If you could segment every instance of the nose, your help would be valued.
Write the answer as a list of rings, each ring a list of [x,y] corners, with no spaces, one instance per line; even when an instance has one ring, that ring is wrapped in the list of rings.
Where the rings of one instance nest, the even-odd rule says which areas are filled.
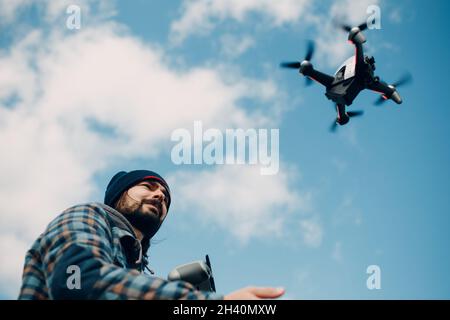
[[[152,197],[154,199],[158,199],[161,203],[164,202],[165,198],[165,196],[163,192],[161,192],[163,191],[159,189],[157,190],[156,190]]]

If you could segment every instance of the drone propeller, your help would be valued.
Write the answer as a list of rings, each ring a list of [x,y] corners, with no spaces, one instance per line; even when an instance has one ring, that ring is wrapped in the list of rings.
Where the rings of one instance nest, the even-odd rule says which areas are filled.
[[[312,41],[308,41],[308,45],[307,52],[305,56],[304,60],[309,61],[311,60],[314,54],[315,48],[314,42]]]
[[[349,118],[356,117],[363,115],[364,111],[360,110],[356,111],[349,111],[348,110],[347,115]],[[331,131],[329,132],[336,132],[338,124],[337,120],[336,122],[335,120],[331,125],[329,130]]]
[[[315,47],[314,42],[310,41],[309,40],[308,45],[307,52],[305,56],[305,61],[309,61],[311,60],[313,56],[315,51]],[[311,78],[307,77],[305,79],[305,86],[310,86],[313,82]]]
[[[336,132],[337,127],[338,123],[335,121],[334,120],[330,127],[329,131],[334,133],[335,132]]]
[[[357,27],[361,30],[359,31],[363,31],[367,29],[368,27],[368,26],[367,22],[361,24]]]
[[[349,25],[341,23],[339,25],[341,28],[342,29],[347,32],[350,32],[353,27]],[[361,31],[367,30],[368,26],[366,22],[357,26],[360,30]]]
[[[357,117],[363,115],[364,111],[360,110],[356,111],[348,111],[347,114],[350,118],[355,117]]]
[[[398,80],[391,85],[395,89],[400,86],[402,86],[412,82],[412,76],[409,72],[407,73],[406,73]],[[374,105],[379,106],[383,104],[386,100],[389,100],[383,95],[381,95],[374,103]]]
[[[312,41],[308,41],[308,45],[307,50],[305,57],[303,61],[310,61],[312,58],[314,54],[315,48],[314,42]],[[293,69],[300,69],[301,65],[301,62],[295,61],[297,62],[284,62],[280,63],[280,67],[284,68]],[[305,77],[305,85],[307,86],[311,85],[312,81],[309,77]]]
[[[384,95],[381,95],[374,103],[375,106],[379,106],[383,104],[387,99]]]
[[[280,67],[285,68],[295,69],[299,69],[301,64],[299,63],[301,62],[282,62],[281,64],[280,62]]]
[[[409,72],[405,74],[401,77],[401,78],[392,84],[395,88],[396,88],[403,85],[410,83],[412,80],[412,76]]]
[[[314,53],[315,49],[314,43],[311,41],[309,41],[307,51],[305,57],[303,61],[310,61]],[[284,62],[280,63],[280,67],[284,68],[295,69],[299,69],[301,65],[301,62],[296,61],[294,62],[290,61],[292,62]]]

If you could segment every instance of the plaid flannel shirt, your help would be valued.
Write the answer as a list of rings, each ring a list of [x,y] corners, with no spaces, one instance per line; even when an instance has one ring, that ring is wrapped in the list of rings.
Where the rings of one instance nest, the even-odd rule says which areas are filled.
[[[121,228],[111,224],[111,220],[108,214],[108,210],[118,212],[104,204],[96,203],[90,203],[75,206],[66,210],[51,222],[45,231],[34,243],[26,255],[21,289],[18,299],[176,299],[223,299],[223,295],[197,290],[189,283],[182,281],[169,281],[142,273],[145,265],[142,261],[142,249],[141,244],[136,238],[133,231],[126,228]],[[68,266],[77,266],[80,274],[80,288],[69,288],[67,279],[72,275]]]

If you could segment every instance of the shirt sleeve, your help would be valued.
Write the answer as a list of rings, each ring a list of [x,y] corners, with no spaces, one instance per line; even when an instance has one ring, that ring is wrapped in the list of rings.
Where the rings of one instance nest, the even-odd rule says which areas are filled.
[[[74,207],[65,211],[50,224],[41,238],[41,256],[51,299],[140,299],[144,300],[153,299],[223,299],[223,295],[209,292],[196,290],[192,285],[184,281],[170,281],[142,274],[135,270],[122,268],[113,264],[113,249],[112,236],[103,210],[89,205]]]

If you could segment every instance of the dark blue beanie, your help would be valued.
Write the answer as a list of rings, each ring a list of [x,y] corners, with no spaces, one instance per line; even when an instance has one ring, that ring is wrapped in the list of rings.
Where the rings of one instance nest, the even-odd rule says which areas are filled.
[[[122,171],[114,175],[108,185],[105,193],[104,202],[107,206],[114,207],[116,202],[120,197],[123,192],[142,181],[147,180],[152,180],[156,181],[160,183],[165,187],[167,191],[168,201],[168,205],[167,209],[168,211],[171,202],[170,191],[169,187],[166,181],[158,174],[152,171],[146,170],[136,170],[128,172]]]

